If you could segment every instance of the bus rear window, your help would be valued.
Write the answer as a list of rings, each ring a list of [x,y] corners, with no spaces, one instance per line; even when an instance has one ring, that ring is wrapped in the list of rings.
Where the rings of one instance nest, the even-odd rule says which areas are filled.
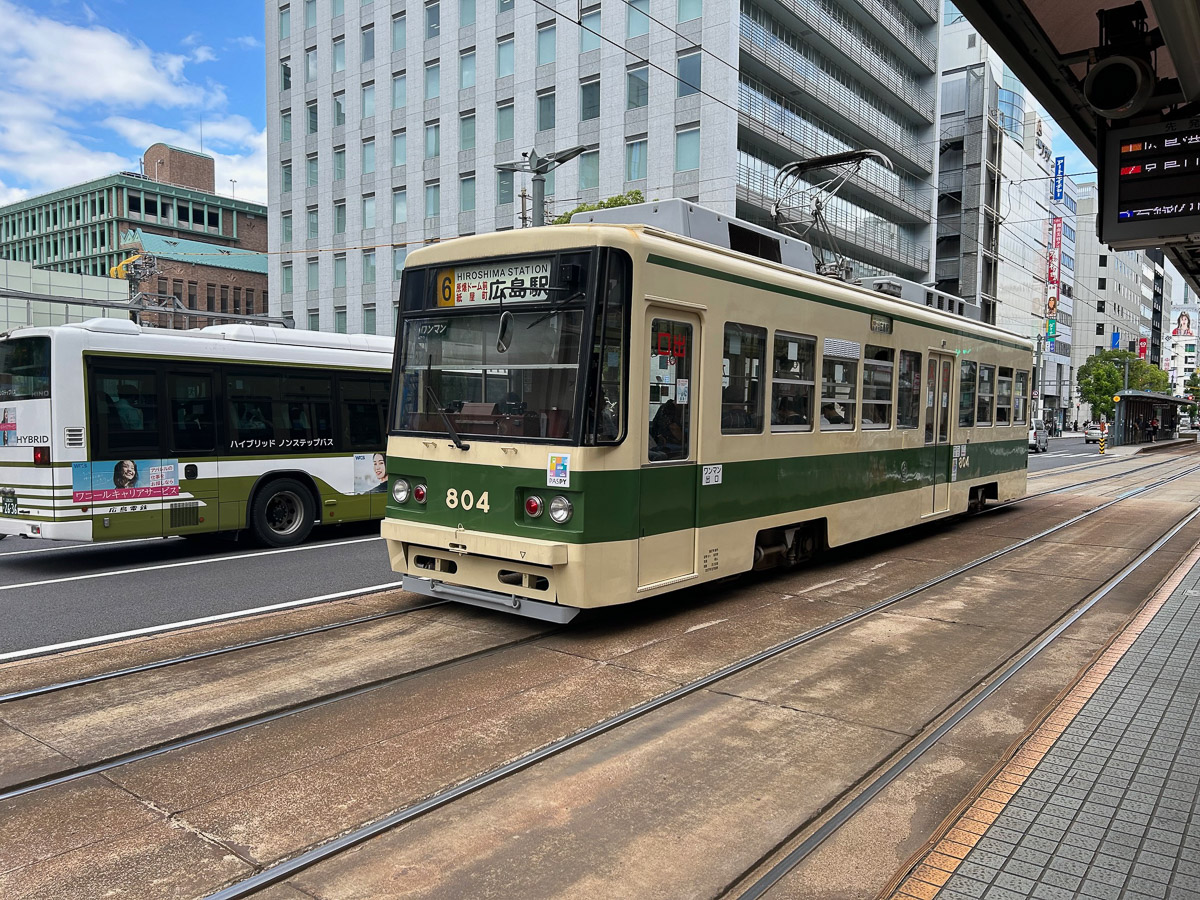
[[[50,398],[50,338],[43,336],[33,337],[24,337],[0,341],[0,401],[13,401]]]

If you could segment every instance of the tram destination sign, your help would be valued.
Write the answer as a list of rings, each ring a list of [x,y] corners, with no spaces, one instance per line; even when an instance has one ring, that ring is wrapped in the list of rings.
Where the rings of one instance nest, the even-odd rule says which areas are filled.
[[[443,307],[497,305],[503,302],[544,302],[551,299],[550,278],[552,263],[550,258],[530,259],[494,264],[461,266],[439,270],[436,277],[437,305]]]
[[[1108,129],[1101,142],[1100,185],[1100,240],[1118,249],[1149,248],[1187,239],[1200,232],[1200,115],[1188,118],[1142,126]]]

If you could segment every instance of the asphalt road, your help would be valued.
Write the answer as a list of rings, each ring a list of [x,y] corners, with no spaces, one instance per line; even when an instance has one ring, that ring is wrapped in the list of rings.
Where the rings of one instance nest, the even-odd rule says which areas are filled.
[[[1067,436],[1060,438],[1050,438],[1048,452],[1039,453],[1029,452],[1029,472],[1037,472],[1069,465],[1076,465],[1090,461],[1100,462],[1103,458],[1099,456],[1097,443],[1087,444],[1082,437]]]
[[[4,654],[357,589],[395,583],[400,579],[392,570],[375,522],[317,530],[315,537],[295,549],[273,550],[257,547],[245,541],[198,544],[178,538],[141,540],[107,544],[71,544],[12,538],[0,541],[0,653]]]

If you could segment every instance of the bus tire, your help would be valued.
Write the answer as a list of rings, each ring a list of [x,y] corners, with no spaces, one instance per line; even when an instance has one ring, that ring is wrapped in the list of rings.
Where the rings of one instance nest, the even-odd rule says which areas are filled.
[[[301,482],[289,478],[281,478],[267,483],[257,491],[251,508],[250,529],[258,541],[271,547],[286,547],[298,544],[307,538],[313,527],[315,516],[315,505],[311,493]]]

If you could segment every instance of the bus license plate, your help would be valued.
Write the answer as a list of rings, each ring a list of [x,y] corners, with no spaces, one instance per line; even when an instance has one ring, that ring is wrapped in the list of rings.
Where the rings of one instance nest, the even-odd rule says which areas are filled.
[[[18,514],[17,505],[17,498],[15,494],[6,493],[2,495],[2,514],[15,516]]]

